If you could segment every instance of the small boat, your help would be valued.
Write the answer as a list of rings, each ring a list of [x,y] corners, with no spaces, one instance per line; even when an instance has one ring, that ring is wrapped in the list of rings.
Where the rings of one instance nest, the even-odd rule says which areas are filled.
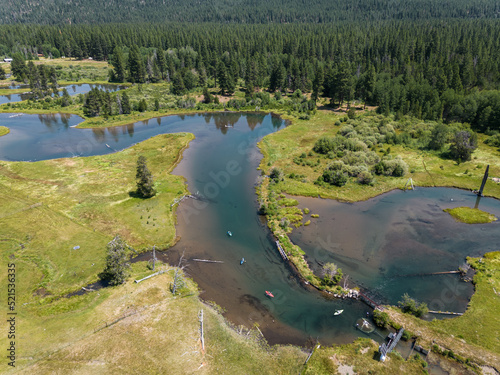
[[[334,313],[334,315],[339,315],[345,310],[341,309],[340,310],[336,310]]]
[[[231,235],[233,235],[231,231],[227,231],[228,236],[231,237],[233,236]]]
[[[270,291],[265,291],[266,295],[271,298],[275,297],[274,296]]]
[[[242,258],[240,261],[240,265],[243,265],[244,261],[245,263],[245,258]]]

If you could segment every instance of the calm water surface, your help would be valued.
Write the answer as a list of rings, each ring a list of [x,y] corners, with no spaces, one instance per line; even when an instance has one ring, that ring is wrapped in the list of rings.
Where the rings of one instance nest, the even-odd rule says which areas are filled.
[[[95,84],[73,84],[75,85],[61,86],[60,89],[65,88],[67,89],[69,95],[73,96],[74,95],[86,93],[95,87],[113,92],[119,90],[124,87],[120,86],[114,85],[105,84],[107,85]],[[27,100],[31,97],[29,93],[19,93],[21,94],[0,95],[0,105],[5,103],[16,102]],[[12,88],[10,89],[19,88],[24,88],[26,87],[28,91],[30,86],[22,85],[12,85],[5,88]],[[62,95],[62,91],[60,91],[60,95]]]
[[[363,334],[355,328],[355,321],[370,310],[361,302],[329,299],[298,280],[291,269],[280,258],[267,228],[257,213],[255,187],[261,177],[256,169],[261,158],[255,143],[264,136],[286,126],[280,118],[261,114],[220,113],[216,114],[165,117],[111,129],[77,129],[73,127],[81,121],[80,117],[68,115],[27,115],[11,118],[9,114],[0,114],[0,123],[9,127],[12,133],[0,138],[0,160],[36,160],[104,154],[120,150],[157,134],[190,131],[197,137],[184,152],[184,159],[173,172],[185,176],[191,193],[202,196],[203,200],[184,200],[178,210],[177,232],[181,239],[167,254],[171,263],[175,264],[184,253],[186,271],[199,285],[204,299],[214,301],[227,310],[226,315],[236,325],[243,324],[251,328],[256,322],[270,343],[301,343],[318,338],[324,344],[349,342]],[[299,199],[302,207],[308,207],[320,216],[311,226],[293,231],[293,240],[304,248],[313,269],[319,269],[326,261],[334,261],[348,273],[353,284],[361,284],[384,300],[394,302],[405,292],[428,303],[441,301],[449,309],[461,308],[471,293],[470,285],[453,276],[410,276],[417,273],[452,270],[462,263],[465,255],[478,255],[496,248],[498,224],[471,226],[457,224],[442,212],[442,208],[469,204],[472,198],[469,193],[454,189],[418,189],[410,193],[393,192],[359,204],[346,204],[316,199]],[[480,207],[500,217],[500,206],[497,200],[483,199]],[[380,341],[384,333],[376,331],[369,337]],[[193,259],[217,260],[224,263],[197,262]],[[264,295],[267,289],[276,296],[271,300]],[[332,316],[336,309],[345,309],[342,315]]]
[[[431,310],[464,312],[473,290],[472,284],[460,281],[459,275],[427,275],[431,273],[457,270],[464,262],[467,256],[480,256],[486,252],[498,250],[500,235],[499,221],[488,224],[470,225],[457,222],[443,209],[464,206],[473,208],[476,203],[477,195],[464,190],[447,188],[418,188],[414,191],[394,191],[366,201],[352,204],[313,198],[298,198],[301,207],[308,207],[312,213],[320,214],[318,219],[311,218],[311,226],[295,229],[291,236],[292,241],[300,246],[306,252],[309,265],[318,273],[326,262],[334,262],[348,274],[355,284],[366,287],[373,297],[380,302],[396,304],[404,293],[428,304]],[[500,200],[482,197],[479,203],[479,208],[500,217]]]

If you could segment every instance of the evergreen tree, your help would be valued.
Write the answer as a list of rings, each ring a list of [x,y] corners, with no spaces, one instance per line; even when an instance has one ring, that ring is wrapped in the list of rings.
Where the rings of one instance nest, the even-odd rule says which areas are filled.
[[[127,254],[127,245],[119,235],[116,235],[114,239],[107,244],[106,268],[99,275],[100,279],[108,281],[111,286],[119,285],[124,283],[129,275],[130,262],[128,262],[129,258]]]
[[[198,83],[198,79],[197,75],[195,75],[191,69],[186,69],[183,76],[183,79],[185,87],[188,90],[190,90],[196,87]]]
[[[56,71],[54,67],[50,67],[49,72],[50,79],[52,92],[56,97],[59,96],[58,84],[57,81],[57,75]]]
[[[186,91],[186,89],[182,75],[178,70],[174,75],[172,81],[172,93],[175,95],[183,95]]]
[[[272,93],[273,92],[277,90],[281,91],[284,87],[284,83],[286,75],[286,71],[281,61],[277,61],[274,66],[270,76],[269,83],[269,89]]]
[[[122,50],[120,47],[116,46],[113,51],[112,61],[111,62],[113,66],[114,80],[114,81],[119,82],[124,82],[126,73],[124,59]]]
[[[131,113],[131,109],[130,100],[128,94],[125,92],[123,92],[121,99],[121,105],[123,114],[129,114]]]
[[[154,184],[153,177],[147,166],[145,157],[141,155],[137,161],[137,169],[136,173],[137,185],[137,191],[138,195],[144,198],[148,198],[153,197],[156,193],[154,188]]]
[[[6,73],[2,66],[0,66],[0,80],[5,80],[6,78]]]
[[[45,65],[38,65],[39,74],[40,80],[40,85],[42,93],[42,96],[44,96],[48,93],[49,89],[49,80],[47,68]]]
[[[323,88],[324,74],[323,69],[320,65],[316,70],[315,77],[313,81],[313,86],[312,99],[313,99],[315,103],[318,99]]]
[[[145,83],[145,69],[143,60],[138,46],[134,44],[130,49],[128,61],[129,77],[130,82],[135,83]]]
[[[204,64],[202,63],[204,62],[200,62],[198,69],[198,76],[199,74],[198,82],[199,80],[199,85],[204,87],[207,83],[207,72]]]
[[[71,96],[69,94],[66,88],[63,88],[63,92],[61,100],[61,106],[64,107],[68,106],[73,103],[72,102]]]
[[[13,55],[13,59],[11,63],[11,71],[12,75],[16,78],[17,81],[23,81],[26,79],[27,69],[24,57],[21,53],[16,53]]]
[[[41,98],[42,97],[42,93],[40,77],[39,71],[32,61],[30,60],[27,65],[26,68],[26,74],[28,78],[32,98],[37,99]]]
[[[107,104],[107,100],[106,93],[101,91],[97,87],[93,87],[85,96],[83,107],[84,114],[88,117],[94,117],[102,115],[108,115],[110,111],[106,108]]]
[[[220,91],[221,95],[232,95],[234,92],[236,87],[235,82],[233,77],[225,66],[224,64],[221,64],[223,68],[222,69],[219,74],[219,83]]]
[[[212,96],[208,90],[209,89],[205,86],[203,89],[203,103],[209,104],[213,102],[214,100]]]
[[[345,101],[349,102],[351,100],[353,87],[352,82],[352,75],[350,69],[350,65],[348,61],[342,60],[340,64],[339,69],[337,73],[335,81],[337,88],[337,94],[340,107],[343,103]]]
[[[137,110],[140,112],[144,112],[147,111],[147,103],[145,99],[141,99],[138,104]]]
[[[167,62],[165,56],[165,52],[161,47],[159,48],[158,48],[156,52],[157,56],[157,63],[158,67],[161,77],[162,81],[163,79],[164,81],[167,70]]]
[[[362,98],[364,102],[364,108],[366,108],[366,103],[371,104],[372,99],[375,88],[376,77],[375,68],[371,64],[367,71],[364,75],[362,81]]]

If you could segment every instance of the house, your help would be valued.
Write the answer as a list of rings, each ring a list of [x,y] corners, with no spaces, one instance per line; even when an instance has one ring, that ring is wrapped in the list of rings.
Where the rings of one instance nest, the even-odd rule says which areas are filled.
[[[12,62],[13,59],[11,58],[4,58],[3,60],[4,62],[8,62],[8,63]]]

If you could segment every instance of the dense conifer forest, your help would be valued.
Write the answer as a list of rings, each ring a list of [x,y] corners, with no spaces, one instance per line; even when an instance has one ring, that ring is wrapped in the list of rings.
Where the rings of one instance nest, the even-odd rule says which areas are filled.
[[[66,56],[79,59],[90,58],[110,61],[110,80],[117,82],[128,81],[138,83],[166,81],[173,82],[172,93],[183,94],[196,87],[211,86],[220,87],[222,94],[232,94],[236,83],[244,85],[249,93],[260,90],[310,93],[313,100],[323,96],[329,98],[332,106],[340,105],[358,100],[365,104],[377,106],[380,113],[386,114],[411,115],[421,119],[466,122],[481,131],[498,130],[500,126],[500,24],[495,20],[436,20],[432,21],[390,21],[366,23],[263,25],[186,24],[182,23],[156,24],[119,24],[62,26],[34,25],[12,25],[0,27],[0,54],[28,59],[41,52],[48,57]]]
[[[39,2],[0,0],[0,23],[76,24],[83,23],[136,22],[151,22],[156,23],[173,21],[183,22],[278,23],[304,22],[319,23],[338,21],[404,19],[408,20],[440,18],[498,18],[500,14],[500,4],[494,0],[452,0],[448,1],[430,0],[353,0],[347,1],[315,0],[210,0],[206,1],[192,0],[151,0],[147,1],[131,0],[111,0],[103,2],[96,0],[77,1],[73,0],[48,0]]]

